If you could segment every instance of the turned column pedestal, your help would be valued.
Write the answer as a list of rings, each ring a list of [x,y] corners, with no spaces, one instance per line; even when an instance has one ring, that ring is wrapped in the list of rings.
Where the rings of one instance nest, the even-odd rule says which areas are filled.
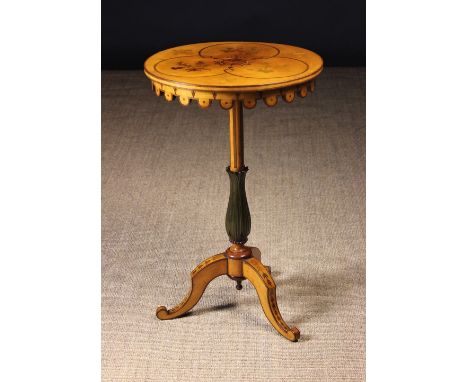
[[[283,319],[279,311],[276,298],[276,285],[271,275],[270,268],[265,266],[261,263],[261,254],[258,248],[245,246],[251,227],[251,219],[245,189],[245,181],[248,168],[244,165],[243,150],[243,119],[242,106],[240,102],[235,101],[229,112],[230,128],[230,166],[226,168],[230,182],[230,192],[225,224],[227,233],[231,244],[224,253],[213,256],[205,260],[191,272],[192,282],[192,289],[180,304],[170,309],[163,306],[157,308],[157,318],[164,320],[179,317],[188,311],[198,302],[209,282],[221,275],[225,275],[236,281],[237,290],[242,290],[242,281],[246,279],[252,283],[256,290],[265,315],[276,330],[283,336],[292,341],[298,341],[300,334],[299,330],[295,327],[290,328]]]

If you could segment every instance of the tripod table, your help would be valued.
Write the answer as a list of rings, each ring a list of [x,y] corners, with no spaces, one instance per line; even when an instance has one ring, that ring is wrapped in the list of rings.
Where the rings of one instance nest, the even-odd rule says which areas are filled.
[[[247,279],[254,285],[264,312],[273,327],[286,338],[292,341],[298,341],[300,334],[299,330],[286,324],[281,315],[276,301],[276,285],[271,275],[270,268],[262,264],[260,250],[245,245],[251,228],[250,214],[245,191],[245,180],[248,169],[244,164],[243,141],[243,108],[251,109],[255,107],[258,100],[263,100],[267,106],[276,106],[279,96],[288,103],[294,100],[296,93],[301,97],[305,97],[308,91],[314,91],[314,78],[322,72],[323,62],[320,56],[306,49],[282,44],[247,42],[217,42],[215,43],[201,43],[176,47],[159,52],[148,58],[144,65],[145,74],[150,79],[153,91],[158,95],[164,94],[167,101],[173,101],[177,96],[182,105],[187,106],[192,101],[197,101],[201,108],[207,108],[216,100],[224,110],[229,110],[230,164],[226,169],[230,180],[230,193],[225,224],[229,240],[231,244],[224,252],[208,258],[201,263],[191,272],[192,286],[191,290],[181,303],[169,309],[163,306],[158,306],[156,314],[159,319],[164,320],[175,318],[184,314],[194,307],[201,297],[208,284],[218,276],[225,275],[236,281],[236,289],[242,289],[242,281]]]

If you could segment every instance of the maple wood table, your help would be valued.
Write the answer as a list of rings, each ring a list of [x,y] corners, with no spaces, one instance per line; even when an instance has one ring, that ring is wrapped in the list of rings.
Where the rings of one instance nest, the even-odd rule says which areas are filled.
[[[314,78],[322,72],[323,62],[320,56],[306,49],[281,44],[246,42],[218,42],[216,43],[202,43],[177,47],[159,52],[147,59],[144,65],[145,74],[151,81],[153,91],[158,95],[164,94],[166,101],[173,101],[177,96],[181,104],[186,106],[194,99],[203,109],[208,107],[217,100],[222,108],[229,111],[230,139],[230,166],[226,168],[230,181],[230,193],[225,223],[231,246],[224,252],[208,258],[201,263],[191,272],[192,286],[191,290],[181,303],[170,309],[163,306],[158,307],[156,313],[158,318],[164,320],[178,317],[189,311],[199,300],[208,284],[218,276],[225,275],[236,281],[236,289],[242,289],[242,281],[247,279],[254,285],[265,315],[276,330],[287,339],[296,342],[301,334],[297,328],[288,326],[282,318],[276,301],[276,285],[271,275],[270,268],[262,264],[260,250],[245,245],[252,225],[245,190],[245,179],[248,168],[244,165],[243,144],[243,107],[250,109],[255,107],[258,100],[263,100],[269,106],[276,105],[279,97],[289,103],[294,100],[296,93],[302,97],[314,89]]]

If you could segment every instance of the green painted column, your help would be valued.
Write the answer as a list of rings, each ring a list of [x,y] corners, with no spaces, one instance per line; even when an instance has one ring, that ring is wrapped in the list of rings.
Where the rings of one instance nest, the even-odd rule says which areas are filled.
[[[245,179],[248,168],[244,166],[238,171],[231,171],[229,167],[226,168],[230,181],[230,193],[228,206],[226,216],[225,226],[231,243],[238,244],[243,244],[247,242],[251,227],[251,219],[245,189]]]

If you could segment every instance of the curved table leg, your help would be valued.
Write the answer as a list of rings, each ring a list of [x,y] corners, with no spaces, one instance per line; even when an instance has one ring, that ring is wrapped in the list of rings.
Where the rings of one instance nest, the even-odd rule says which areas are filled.
[[[243,271],[244,277],[250,281],[254,285],[264,312],[266,316],[274,328],[284,337],[291,341],[297,341],[300,336],[299,330],[295,327],[290,328],[283,319],[279,311],[276,298],[276,285],[270,273],[264,265],[254,257],[243,261]]]
[[[227,259],[223,254],[219,254],[206,259],[201,263],[191,272],[192,286],[191,290],[182,302],[170,309],[163,306],[159,306],[156,311],[157,318],[164,320],[172,319],[180,316],[187,312],[195,306],[200,299],[209,283],[217,277],[227,274]]]
[[[250,248],[252,252],[252,256],[258,260],[260,263],[261,261],[261,253],[259,249],[255,247],[250,247]],[[264,266],[271,275],[271,267],[266,265],[264,265]]]

